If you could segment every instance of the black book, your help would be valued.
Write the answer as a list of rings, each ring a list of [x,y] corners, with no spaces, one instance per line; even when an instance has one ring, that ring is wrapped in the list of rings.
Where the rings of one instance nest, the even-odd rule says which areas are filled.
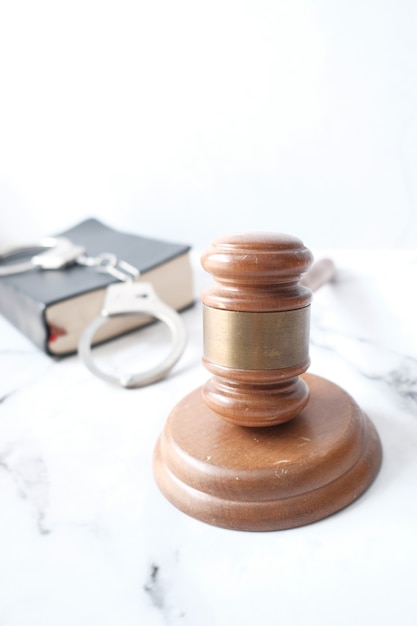
[[[0,312],[35,344],[50,355],[61,356],[76,352],[81,334],[88,323],[100,313],[107,286],[119,281],[110,274],[97,272],[97,268],[75,264],[64,269],[54,270],[32,269],[26,272],[0,277]],[[93,257],[103,253],[110,253],[140,270],[140,279],[152,284],[160,299],[179,312],[194,303],[192,272],[189,245],[154,239],[115,230],[93,218],[85,221],[58,235],[84,247],[87,255]],[[99,330],[94,338],[95,344],[131,331],[150,321],[138,316],[114,317]]]

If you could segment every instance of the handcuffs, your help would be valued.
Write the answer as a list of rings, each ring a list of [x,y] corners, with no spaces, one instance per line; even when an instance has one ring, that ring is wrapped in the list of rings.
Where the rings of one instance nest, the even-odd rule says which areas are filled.
[[[180,358],[185,348],[187,339],[185,327],[179,314],[159,298],[151,284],[147,282],[138,281],[140,274],[139,270],[111,253],[103,253],[94,257],[88,256],[84,247],[75,244],[65,237],[48,237],[36,242],[0,249],[0,276],[4,276],[38,269],[43,270],[63,269],[75,264],[94,267],[97,271],[107,273],[117,279],[119,283],[110,284],[106,289],[103,305],[100,314],[89,323],[82,333],[78,346],[79,356],[89,370],[103,380],[127,388],[141,387],[155,382],[163,378]],[[146,315],[167,324],[171,334],[171,344],[169,353],[161,362],[145,371],[135,374],[118,376],[110,374],[99,368],[93,359],[92,344],[95,332],[112,318],[135,314]],[[14,256],[30,253],[42,249],[23,262],[1,264]]]

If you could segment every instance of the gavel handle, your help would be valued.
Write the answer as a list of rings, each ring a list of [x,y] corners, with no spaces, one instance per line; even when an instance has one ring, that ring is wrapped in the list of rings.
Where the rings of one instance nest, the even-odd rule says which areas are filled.
[[[325,258],[315,262],[302,278],[299,282],[313,291],[317,291],[322,286],[333,279],[335,275],[335,264],[331,259]]]

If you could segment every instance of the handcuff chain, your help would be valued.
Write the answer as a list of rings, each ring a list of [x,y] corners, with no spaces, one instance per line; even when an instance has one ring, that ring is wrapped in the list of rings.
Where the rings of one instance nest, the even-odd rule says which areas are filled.
[[[88,267],[94,267],[99,272],[108,274],[123,282],[132,281],[140,276],[140,271],[135,267],[126,261],[118,259],[116,255],[112,253],[102,253],[94,257],[83,254],[76,258],[76,263]]]

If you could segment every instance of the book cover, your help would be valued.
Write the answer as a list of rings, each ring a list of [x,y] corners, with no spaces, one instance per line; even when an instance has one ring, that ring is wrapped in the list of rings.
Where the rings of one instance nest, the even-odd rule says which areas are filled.
[[[61,270],[43,270],[35,268],[27,272],[0,277],[0,312],[36,345],[50,355],[61,356],[75,352],[82,332],[89,322],[100,313],[106,287],[118,280],[108,274],[98,272],[96,268],[74,264]],[[112,253],[137,268],[140,273],[140,279],[151,282],[160,298],[174,309],[180,311],[194,304],[192,272],[189,245],[154,239],[116,230],[91,217],[68,230],[56,235],[66,237],[74,243],[85,247],[87,255],[93,257],[103,253]],[[93,343],[99,343],[139,327],[150,320],[137,316],[124,316],[112,319],[97,332]]]

